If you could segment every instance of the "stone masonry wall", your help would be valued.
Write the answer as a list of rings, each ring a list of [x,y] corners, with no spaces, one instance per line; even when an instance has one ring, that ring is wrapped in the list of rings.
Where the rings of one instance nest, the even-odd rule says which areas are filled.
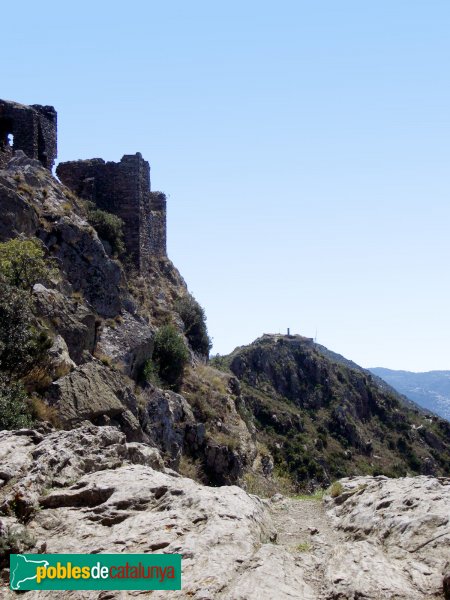
[[[124,239],[127,252],[140,272],[145,272],[152,257],[166,257],[166,201],[164,193],[150,191],[150,167],[148,162],[143,159],[139,152],[134,155],[125,155],[119,163],[107,162],[100,158],[60,163],[56,171],[60,180],[79,196],[93,202],[100,208],[117,215],[124,220]]]
[[[9,101],[0,100],[0,153],[4,158],[16,150],[22,150],[27,156],[38,160],[51,171],[57,155],[57,113],[53,107],[36,105],[28,106]],[[13,136],[12,148],[9,143],[9,136]]]
[[[149,246],[151,254],[155,256],[166,256],[166,197],[164,193],[160,192],[150,192],[150,199],[151,221],[152,225],[149,230],[150,235]]]

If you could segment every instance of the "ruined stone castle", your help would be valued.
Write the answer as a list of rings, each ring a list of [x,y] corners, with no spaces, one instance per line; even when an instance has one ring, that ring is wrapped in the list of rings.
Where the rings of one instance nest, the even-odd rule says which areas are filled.
[[[139,271],[144,273],[152,257],[166,257],[166,198],[162,192],[150,192],[150,167],[148,162],[143,159],[139,152],[134,155],[125,155],[119,163],[105,161],[99,158],[59,163],[56,172],[61,181],[80,197],[94,202],[99,208],[119,216],[124,222],[124,239],[127,251]]]
[[[63,183],[81,198],[94,202],[99,208],[114,214],[123,220],[124,241],[128,255],[139,272],[145,274],[152,258],[166,258],[166,197],[162,192],[151,192],[150,179],[150,166],[140,153],[123,156],[120,162],[106,162],[100,158],[59,163],[55,173]],[[8,101],[0,100],[0,168],[16,150],[21,150],[29,157],[39,160],[45,168],[52,170],[57,154],[57,113],[53,107],[36,105],[27,106]]]

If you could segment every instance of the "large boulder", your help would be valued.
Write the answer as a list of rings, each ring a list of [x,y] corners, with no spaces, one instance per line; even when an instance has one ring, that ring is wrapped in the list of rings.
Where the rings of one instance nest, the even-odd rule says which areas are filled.
[[[236,481],[244,474],[245,470],[246,459],[245,454],[240,452],[238,447],[227,443],[222,443],[217,441],[213,438],[209,438],[205,451],[205,469],[210,479],[211,483],[222,485],[229,482]]]
[[[346,542],[335,547],[326,569],[326,576],[330,588],[335,590],[336,598],[364,598],[376,600],[395,598],[412,600],[442,596],[448,571],[447,560],[450,555],[450,479],[420,476],[397,479],[390,479],[383,477],[358,477],[341,480],[342,492],[333,499],[328,499],[330,514],[338,530],[345,533]]]
[[[186,443],[188,443],[190,452],[195,453],[205,442],[205,425],[196,422],[190,406],[184,397],[174,392],[167,390],[161,390],[149,385],[142,393],[140,402],[144,407],[140,417],[143,429],[153,444],[159,448],[173,468],[177,468]]]
[[[153,350],[154,331],[142,320],[125,311],[117,319],[106,321],[99,332],[97,344],[97,353],[109,357],[117,367],[121,369],[124,373],[134,379],[137,378],[145,362],[151,357]]]
[[[67,427],[75,427],[85,420],[104,425],[111,423],[116,424],[125,432],[129,441],[142,441],[144,437],[137,418],[137,400],[130,382],[120,373],[104,365],[99,361],[93,360],[90,362],[82,365],[71,373],[53,382],[47,393],[46,398],[49,403],[57,408],[62,424]]]
[[[71,359],[78,364],[89,359],[95,348],[96,336],[96,318],[94,313],[85,305],[75,298],[70,297],[55,289],[48,289],[41,284],[36,284],[33,289],[33,296],[38,314],[49,322],[54,330],[63,337],[68,349]]]
[[[28,374],[24,377],[24,381],[29,389],[46,389],[51,382],[65,376],[75,369],[76,365],[70,357],[65,339],[58,335],[52,340],[54,341],[38,365],[34,366]]]
[[[70,373],[76,366],[74,362],[70,357],[67,345],[63,337],[58,334],[53,341],[52,346],[48,349],[49,370],[52,380],[58,379]]]

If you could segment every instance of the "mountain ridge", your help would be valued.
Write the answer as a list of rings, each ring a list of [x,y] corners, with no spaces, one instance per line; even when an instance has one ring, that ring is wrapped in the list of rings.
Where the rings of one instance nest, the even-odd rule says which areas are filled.
[[[212,364],[232,373],[240,382],[245,411],[250,414],[260,442],[267,447],[275,462],[275,470],[292,478],[297,485],[308,487],[358,473],[394,475],[425,471],[440,462],[444,474],[450,466],[449,441],[450,427],[436,416],[424,412],[367,370],[302,336],[289,336],[265,334],[247,346],[240,346],[227,356],[212,359]]]

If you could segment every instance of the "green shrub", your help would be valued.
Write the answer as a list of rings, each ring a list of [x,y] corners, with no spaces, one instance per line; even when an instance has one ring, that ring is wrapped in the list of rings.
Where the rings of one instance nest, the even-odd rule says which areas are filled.
[[[125,248],[123,238],[123,220],[115,215],[97,208],[93,203],[89,203],[87,217],[88,221],[94,228],[97,232],[99,237],[110,245],[113,255],[120,256],[125,253]]]
[[[50,342],[48,336],[43,332],[38,330],[34,324],[34,318],[32,312],[32,301],[30,295],[23,290],[10,285],[0,276],[0,369],[12,375],[14,373],[23,376],[29,371],[49,346]]]
[[[24,428],[30,426],[32,422],[30,410],[27,401],[27,396],[21,383],[9,383],[4,376],[0,376],[0,430],[8,430]]]
[[[152,359],[157,368],[157,373],[160,379],[168,385],[171,389],[178,390],[181,384],[185,367],[189,359],[189,352],[181,336],[173,325],[165,325],[159,329],[155,337],[154,349]]]
[[[331,486],[328,491],[332,498],[335,498],[339,496],[343,493],[344,489],[344,488],[341,482],[337,481],[331,485]]]
[[[398,438],[397,443],[397,448],[400,452],[401,453],[405,455],[409,453],[411,450],[410,446],[407,441],[403,436],[402,436]]]
[[[36,238],[23,239],[21,238],[15,238],[6,242],[0,243],[0,274],[6,282],[15,287],[31,291],[35,283],[44,280],[44,281],[56,275],[56,270],[51,259],[45,258],[45,248],[40,240]]]
[[[143,366],[140,374],[139,379],[146,382],[151,383],[156,386],[161,388],[162,383],[159,377],[159,368],[151,358],[145,362]]]
[[[17,529],[7,525],[0,539],[0,567],[1,569],[9,567],[9,558],[10,554],[21,554],[33,548],[36,544],[36,539],[30,534],[26,528]]]
[[[208,356],[212,345],[211,341],[208,335],[206,324],[206,318],[204,310],[194,298],[190,295],[184,297],[177,301],[175,308],[179,314],[183,322],[186,336],[191,347],[195,352],[204,356]]]
[[[311,549],[311,544],[308,542],[302,542],[304,543],[300,543],[295,547],[295,551],[298,552],[309,552]]]
[[[222,371],[229,372],[230,370],[229,365],[229,361],[228,357],[223,356],[217,353],[210,361],[209,364],[217,369]]]
[[[324,496],[326,492],[326,490],[322,489],[316,489],[313,493],[307,494],[296,494],[291,497],[295,500],[302,501],[308,500],[309,501],[313,500],[316,501],[322,501]]]

